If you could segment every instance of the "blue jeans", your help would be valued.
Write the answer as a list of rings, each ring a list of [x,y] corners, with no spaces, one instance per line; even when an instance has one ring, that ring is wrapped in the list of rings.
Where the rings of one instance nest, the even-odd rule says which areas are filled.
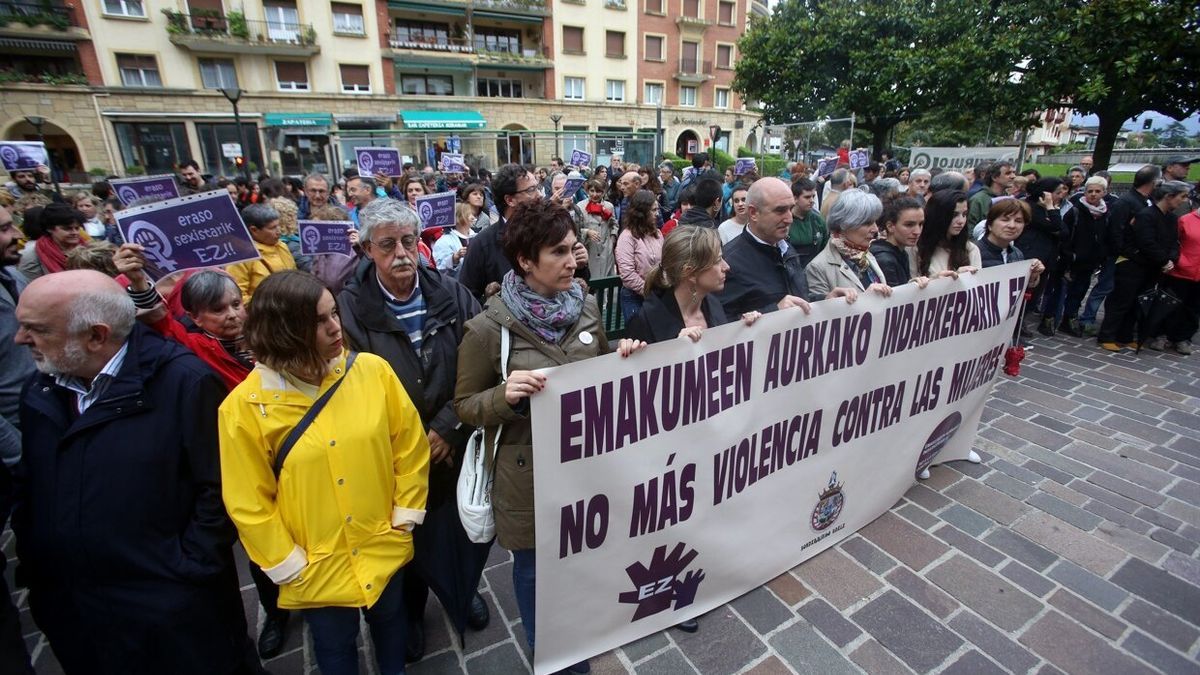
[[[525,630],[528,645],[532,652],[535,644],[535,591],[536,569],[536,549],[524,549],[513,551],[514,561],[512,571],[514,591],[523,626]]]
[[[1097,314],[1106,298],[1113,289],[1115,268],[1115,259],[1109,258],[1100,268],[1098,279],[1087,298],[1083,312],[1079,318],[1081,324],[1090,325],[1095,323]]]
[[[639,313],[642,307],[644,300],[643,296],[627,288],[622,287],[619,292],[619,296],[622,315],[626,326],[631,319]]]
[[[358,653],[356,643],[359,630],[359,608],[343,607],[324,607],[301,610],[311,632],[315,657],[322,675],[358,675]],[[407,623],[402,591],[404,571],[402,567],[393,575],[379,599],[372,607],[361,610],[365,616],[370,629],[378,667],[381,675],[403,675],[405,671],[405,646],[407,634]]]

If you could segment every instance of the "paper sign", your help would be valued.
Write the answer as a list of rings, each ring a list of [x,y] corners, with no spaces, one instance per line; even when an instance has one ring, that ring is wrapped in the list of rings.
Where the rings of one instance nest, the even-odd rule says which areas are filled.
[[[829,157],[818,161],[816,175],[817,177],[826,176],[832,174],[836,168],[838,160],[838,157]]]
[[[567,179],[564,185],[563,194],[564,197],[573,197],[583,185],[586,181],[584,177],[577,174],[572,174]]]
[[[181,196],[173,176],[168,174],[151,176],[115,179],[109,181],[116,195],[126,207],[140,200],[160,201]]]
[[[455,215],[456,193],[451,191],[417,197],[416,201],[417,211],[422,230],[440,227],[453,227],[455,223]]]
[[[240,143],[221,143],[222,153],[225,158],[233,159],[239,156],[242,156],[242,147]]]
[[[398,150],[394,148],[372,147],[356,147],[354,150],[360,175],[371,176],[381,173],[390,177],[399,176],[403,173],[400,155]]]
[[[756,170],[756,162],[755,158],[737,158],[735,165],[734,172],[737,177]]]
[[[849,154],[849,162],[851,170],[856,170],[866,168],[870,162],[869,155],[866,150],[855,150]]]
[[[11,172],[20,170],[35,169],[39,166],[48,165],[47,155],[44,144],[40,142],[19,142],[5,141],[0,143],[0,158],[6,171]]]
[[[592,154],[579,149],[573,149],[570,157],[569,166],[580,167],[586,167],[590,166],[593,158]]]
[[[181,270],[216,267],[260,258],[252,238],[228,192],[224,189],[200,194],[170,199],[117,212],[115,216],[119,230],[125,241],[140,244],[145,248],[145,272],[154,280]]]
[[[346,256],[354,256],[347,231],[355,228],[353,221],[323,221],[301,220],[297,222],[302,255],[336,254]]]
[[[446,152],[441,155],[441,159],[442,171],[448,173],[466,173],[467,170],[463,154],[453,153]]]

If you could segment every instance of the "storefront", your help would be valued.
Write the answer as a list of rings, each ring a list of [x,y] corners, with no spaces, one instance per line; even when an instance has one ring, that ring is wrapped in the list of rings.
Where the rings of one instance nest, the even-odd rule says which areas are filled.
[[[329,133],[333,124],[333,115],[329,113],[266,113],[263,119],[271,160],[271,172],[295,176],[303,176],[314,172],[329,175],[332,164]]]
[[[337,160],[341,171],[356,166],[353,148],[373,146],[393,147],[393,126],[397,119],[396,115],[339,115],[335,116],[338,128],[337,141]]]
[[[402,110],[400,114],[405,131],[416,132],[398,139],[396,145],[403,155],[413,156],[413,162],[419,165],[426,164],[436,168],[442,152],[463,153],[469,165],[483,166],[483,155],[489,149],[473,133],[459,133],[485,129],[487,123],[481,114],[475,111]]]

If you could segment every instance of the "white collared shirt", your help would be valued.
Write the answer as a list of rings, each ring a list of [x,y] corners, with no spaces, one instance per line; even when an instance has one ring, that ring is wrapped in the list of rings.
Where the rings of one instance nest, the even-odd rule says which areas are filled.
[[[127,340],[95,377],[89,385],[81,378],[69,375],[55,375],[56,384],[75,393],[77,413],[82,414],[93,404],[103,396],[121,368],[128,349]]]
[[[776,245],[780,250],[782,254],[786,254],[789,249],[789,245],[785,237],[785,239],[779,241]],[[746,232],[756,241],[767,246],[771,246],[771,244],[756,236],[752,230],[746,225]]]

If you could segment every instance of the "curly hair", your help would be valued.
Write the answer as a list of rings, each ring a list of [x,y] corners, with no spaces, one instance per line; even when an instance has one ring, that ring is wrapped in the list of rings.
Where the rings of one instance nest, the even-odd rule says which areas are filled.
[[[542,250],[556,245],[574,231],[574,222],[569,212],[559,203],[539,199],[520,204],[516,207],[511,219],[506,222],[501,244],[505,255],[517,275],[524,277],[525,273],[518,260],[522,258],[536,263]]]
[[[637,239],[654,236],[658,229],[656,215],[657,199],[653,192],[645,189],[639,189],[629,201],[629,205],[622,215],[621,227],[626,229]]]

